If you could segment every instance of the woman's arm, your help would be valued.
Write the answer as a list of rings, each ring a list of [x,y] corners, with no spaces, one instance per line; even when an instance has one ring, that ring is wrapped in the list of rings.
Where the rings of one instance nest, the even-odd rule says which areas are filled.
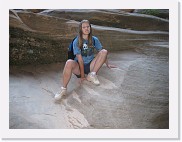
[[[76,55],[77,57],[80,69],[81,81],[85,79],[84,69],[84,65],[83,60],[81,54],[78,54]]]

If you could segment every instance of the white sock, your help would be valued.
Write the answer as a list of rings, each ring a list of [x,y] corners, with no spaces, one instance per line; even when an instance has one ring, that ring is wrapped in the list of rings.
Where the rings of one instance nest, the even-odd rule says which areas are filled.
[[[68,88],[62,87],[60,88],[65,89],[66,89]]]
[[[96,72],[91,72],[92,75],[96,75]]]

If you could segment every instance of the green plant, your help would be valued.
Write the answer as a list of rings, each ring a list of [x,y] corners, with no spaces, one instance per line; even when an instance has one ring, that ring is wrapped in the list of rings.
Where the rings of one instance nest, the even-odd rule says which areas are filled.
[[[159,15],[159,10],[157,9],[146,9],[140,13],[145,14],[152,15],[156,16]]]

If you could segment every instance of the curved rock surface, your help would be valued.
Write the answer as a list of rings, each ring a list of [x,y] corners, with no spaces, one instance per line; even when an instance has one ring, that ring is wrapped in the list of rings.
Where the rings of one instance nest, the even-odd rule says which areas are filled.
[[[10,10],[10,49],[9,100],[9,124],[10,129],[106,129],[169,129],[169,38],[168,27],[169,21],[157,17],[138,14],[128,14],[126,11],[112,10],[92,10],[88,11],[62,10],[38,11],[30,12],[33,10]],[[109,69],[104,65],[98,73],[98,77],[101,83],[101,86],[96,86],[86,81],[81,85],[78,83],[78,79],[73,75],[68,87],[68,95],[59,102],[54,102],[54,94],[59,91],[61,85],[63,67],[66,59],[67,48],[72,39],[77,33],[77,29],[79,22],[77,18],[81,15],[93,19],[97,22],[92,25],[94,35],[98,36],[104,47],[109,50],[109,61],[119,67],[114,69]],[[123,18],[126,23],[127,19],[135,19],[137,21],[126,24],[125,28],[117,26],[111,26],[113,21],[119,21]],[[138,26],[137,19],[143,24],[142,27]],[[154,26],[149,22],[154,21]],[[59,17],[61,13],[62,17]]]
[[[156,31],[154,30],[168,31],[168,20],[153,16],[149,15],[143,14],[130,13],[119,10],[105,10],[85,9],[79,10],[81,9],[75,10],[63,9],[65,10],[47,10],[40,12],[41,14],[48,15],[61,18],[70,19],[77,21],[80,21],[84,19],[88,19],[92,24],[97,25],[111,27],[115,27],[124,29],[139,30],[144,31],[142,30]]]
[[[59,128],[76,129],[80,128],[89,129],[169,129],[169,83],[168,48],[148,47],[147,50],[142,49],[135,51],[125,51],[109,54],[109,58],[112,63],[119,67],[115,69],[109,69],[105,66],[102,67],[98,75],[101,84],[100,86],[96,86],[86,81],[81,85],[79,85],[77,77],[73,75],[68,87],[68,95],[59,102],[54,102],[54,94],[59,91],[61,85],[60,80],[62,76],[63,63],[59,63],[47,65],[16,67],[11,65],[10,69],[10,129],[55,129]],[[154,50],[156,51],[154,55]]]
[[[158,17],[166,19],[169,19],[169,9],[136,9],[132,12],[135,13],[148,14],[157,16]]]
[[[45,11],[38,13],[34,13],[27,11],[20,11],[10,10],[10,65],[40,64],[54,63],[56,62],[65,61],[67,58],[67,48],[71,41],[77,34],[77,29],[79,22],[77,17],[88,18],[92,16],[93,20],[89,19],[93,24],[93,34],[97,36],[100,40],[104,47],[110,51],[117,51],[121,50],[141,47],[145,45],[148,41],[161,42],[168,40],[168,27],[169,22],[166,20],[154,17],[149,16],[131,15],[128,13],[121,14],[121,12],[114,11],[94,10],[86,11],[84,10],[80,11],[50,10]],[[121,25],[127,25],[132,23],[132,25],[126,27],[130,28],[128,29],[122,27],[118,28],[116,24]],[[148,29],[149,30],[141,31],[137,30],[137,26]],[[138,19],[130,22],[129,19]],[[127,18],[123,21],[122,18]],[[56,12],[58,16],[60,17],[56,16]],[[127,22],[128,24],[124,23]]]

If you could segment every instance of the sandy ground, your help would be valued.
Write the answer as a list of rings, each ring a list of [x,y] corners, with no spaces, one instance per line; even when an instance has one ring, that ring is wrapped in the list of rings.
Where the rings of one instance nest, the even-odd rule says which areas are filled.
[[[54,94],[59,91],[61,86],[62,72],[65,63],[57,63],[48,65],[30,66],[25,66],[21,67],[13,66],[10,67],[9,83],[9,103],[10,129],[64,129],[62,128],[75,129],[79,128],[86,129],[156,129],[164,129],[169,128],[169,60],[168,56],[169,52],[168,48],[155,46],[142,49],[125,51],[109,54],[109,61],[118,66],[116,69],[109,69],[104,65],[98,73],[98,77],[101,83],[101,86],[95,86],[89,82],[85,81],[81,86],[78,82],[78,79],[73,75],[68,86],[68,95],[59,102],[54,101]]]

